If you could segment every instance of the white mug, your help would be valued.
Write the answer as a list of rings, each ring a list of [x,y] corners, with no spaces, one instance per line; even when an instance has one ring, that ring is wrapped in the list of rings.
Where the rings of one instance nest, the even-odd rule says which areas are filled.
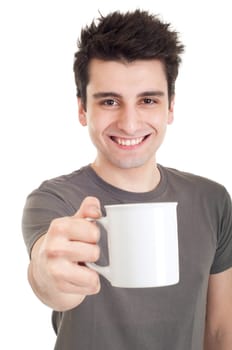
[[[95,270],[106,278],[114,287],[133,288],[156,287],[178,284],[179,280],[179,263],[178,240],[176,202],[162,202],[158,203],[146,203],[106,205],[106,216],[97,220],[106,229],[108,237],[109,266],[100,266],[94,263],[88,263],[87,265]]]

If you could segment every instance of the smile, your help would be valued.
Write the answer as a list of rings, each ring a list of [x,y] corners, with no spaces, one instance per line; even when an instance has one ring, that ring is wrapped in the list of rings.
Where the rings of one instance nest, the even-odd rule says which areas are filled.
[[[114,142],[120,145],[125,146],[133,146],[138,145],[144,141],[149,135],[142,137],[140,137],[132,139],[121,138],[113,136],[111,138]]]

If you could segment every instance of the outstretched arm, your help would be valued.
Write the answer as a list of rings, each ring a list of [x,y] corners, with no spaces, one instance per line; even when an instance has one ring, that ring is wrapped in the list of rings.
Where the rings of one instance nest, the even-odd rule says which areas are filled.
[[[32,250],[31,261],[29,266],[28,277],[32,288],[39,299],[47,305],[58,311],[64,311],[77,306],[83,301],[86,295],[98,293],[100,288],[100,283],[98,274],[84,265],[83,262],[95,262],[99,256],[99,248],[97,244],[99,236],[99,231],[96,225],[85,219],[86,217],[95,218],[100,217],[100,203],[96,198],[88,197],[83,201],[79,210],[74,216],[61,218],[53,220],[46,234],[37,240]]]

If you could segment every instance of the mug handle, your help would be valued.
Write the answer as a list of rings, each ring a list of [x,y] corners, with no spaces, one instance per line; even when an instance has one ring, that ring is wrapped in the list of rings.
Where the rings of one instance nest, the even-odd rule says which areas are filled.
[[[90,262],[86,262],[88,263],[85,263],[88,267],[94,270],[103,276],[109,281],[110,281],[110,265],[106,266],[100,266],[95,263]],[[106,231],[108,235],[107,226],[107,217],[105,216],[98,219],[95,219],[87,218],[87,220],[92,222],[96,222],[103,226],[106,230]]]

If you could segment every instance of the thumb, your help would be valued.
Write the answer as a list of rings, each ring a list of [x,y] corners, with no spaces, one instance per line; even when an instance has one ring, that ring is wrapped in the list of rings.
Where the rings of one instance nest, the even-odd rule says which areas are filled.
[[[97,197],[92,197],[88,196],[90,197],[86,197],[82,202],[79,209],[74,216],[80,218],[84,218],[88,217],[93,218],[98,218],[102,215],[101,212],[101,207],[100,202]]]

